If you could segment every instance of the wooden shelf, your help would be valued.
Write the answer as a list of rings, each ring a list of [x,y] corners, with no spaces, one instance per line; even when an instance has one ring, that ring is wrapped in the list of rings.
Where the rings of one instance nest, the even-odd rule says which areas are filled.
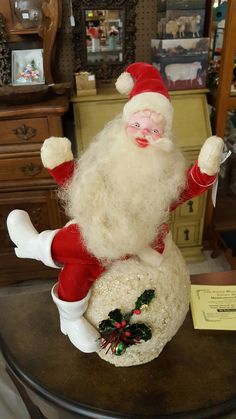
[[[228,99],[228,107],[227,105],[228,110],[236,109],[236,92],[235,94],[231,94],[229,98]]]
[[[36,34],[37,35],[39,34],[40,30],[39,28],[24,29],[12,28],[10,31],[10,35],[17,35],[24,36]]]
[[[236,109],[236,92],[231,92],[228,96],[226,105],[228,110]],[[209,91],[208,96],[208,103],[213,106],[214,106],[215,108],[217,99],[218,95],[218,92],[216,88],[215,90]]]

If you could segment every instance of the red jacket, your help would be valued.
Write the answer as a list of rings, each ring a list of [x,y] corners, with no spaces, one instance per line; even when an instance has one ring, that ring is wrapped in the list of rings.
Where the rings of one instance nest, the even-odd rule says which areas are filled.
[[[59,286],[58,290],[59,298],[66,301],[77,301],[83,299],[86,295],[92,284],[101,274],[105,269],[98,259],[87,251],[84,245],[79,228],[76,224],[71,224],[60,229],[54,238],[51,250],[53,260],[63,266],[59,276]],[[173,211],[176,207],[189,200],[199,195],[205,191],[215,182],[216,176],[209,176],[200,172],[197,161],[187,172],[187,180],[185,189],[182,192],[178,200],[171,204],[170,211]],[[49,171],[57,183],[63,187],[72,177],[74,170],[74,161],[70,161],[62,164]],[[164,242],[166,236],[169,230],[168,224],[163,224],[162,228],[152,246],[158,253],[163,253],[165,247]]]
[[[185,189],[182,192],[178,200],[172,203],[170,207],[170,211],[175,210],[178,206],[187,201],[201,194],[207,190],[212,186],[216,179],[216,175],[210,176],[201,172],[198,166],[198,161],[192,167],[187,170],[187,180]],[[65,162],[51,170],[50,171],[51,175],[59,185],[63,187],[72,177],[74,170],[74,160],[69,162]],[[153,245],[154,249],[161,253],[164,251],[164,240],[169,230],[168,224],[163,224],[163,227],[157,237]]]

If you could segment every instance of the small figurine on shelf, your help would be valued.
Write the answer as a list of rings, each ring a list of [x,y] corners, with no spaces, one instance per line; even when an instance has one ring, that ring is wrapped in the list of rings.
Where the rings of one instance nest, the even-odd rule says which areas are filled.
[[[96,52],[100,51],[100,39],[102,34],[102,30],[98,27],[93,26],[89,26],[87,30],[87,34],[90,36],[92,44],[92,52]]]
[[[116,48],[117,40],[117,39],[119,35],[119,31],[115,26],[111,26],[111,29],[109,31],[109,36],[108,41],[109,47],[110,49],[114,49]]]
[[[33,60],[25,66],[22,71],[19,72],[16,78],[17,78],[17,82],[22,83],[31,83],[38,82],[38,81],[40,78],[40,73],[38,68],[37,68],[34,60]]]
[[[128,366],[146,363],[157,357],[182,324],[189,307],[189,274],[182,256],[173,241],[168,225],[169,213],[182,203],[206,191],[216,180],[224,142],[218,137],[209,137],[202,147],[198,159],[192,167],[187,170],[184,157],[172,140],[172,129],[173,111],[168,92],[157,69],[147,63],[133,63],[118,79],[116,85],[119,92],[129,94],[129,99],[120,115],[108,124],[96,137],[86,152],[77,160],[73,160],[69,139],[52,137],[44,141],[41,152],[42,162],[62,188],[61,194],[71,221],[60,230],[36,232],[26,211],[15,210],[9,214],[7,221],[9,234],[16,246],[15,250],[17,257],[41,260],[46,265],[59,269],[59,282],[52,288],[52,298],[59,311],[61,330],[80,351],[87,352],[97,352],[101,358],[118,366]]]

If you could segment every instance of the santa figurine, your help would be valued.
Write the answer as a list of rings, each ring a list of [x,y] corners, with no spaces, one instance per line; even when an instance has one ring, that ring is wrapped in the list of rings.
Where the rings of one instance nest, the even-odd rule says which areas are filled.
[[[71,222],[59,230],[36,232],[26,211],[14,210],[8,215],[7,224],[11,239],[16,245],[15,252],[18,257],[41,260],[45,265],[60,269],[58,283],[52,288],[52,298],[59,311],[61,330],[79,350],[87,353],[97,351],[101,357],[116,365],[124,366],[140,364],[155,358],[180,327],[187,313],[189,304],[189,275],[184,260],[172,239],[168,224],[170,212],[184,202],[206,191],[216,181],[223,149],[223,140],[215,136],[208,138],[203,145],[196,163],[188,170],[182,153],[172,141],[172,130],[173,110],[167,89],[157,69],[147,63],[132,63],[116,82],[117,91],[130,95],[122,113],[106,125],[78,160],[74,160],[69,139],[52,137],[44,141],[41,151],[42,162],[61,188],[61,195]]]

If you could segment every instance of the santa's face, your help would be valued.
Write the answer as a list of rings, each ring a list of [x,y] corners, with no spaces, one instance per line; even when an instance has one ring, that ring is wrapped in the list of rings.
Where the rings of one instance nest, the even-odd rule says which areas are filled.
[[[162,117],[156,113],[152,111],[144,110],[146,111],[140,111],[133,114],[130,118],[128,122],[126,130],[127,134],[138,146],[143,148],[151,145],[155,145],[158,140],[162,137],[164,130],[164,123]]]

